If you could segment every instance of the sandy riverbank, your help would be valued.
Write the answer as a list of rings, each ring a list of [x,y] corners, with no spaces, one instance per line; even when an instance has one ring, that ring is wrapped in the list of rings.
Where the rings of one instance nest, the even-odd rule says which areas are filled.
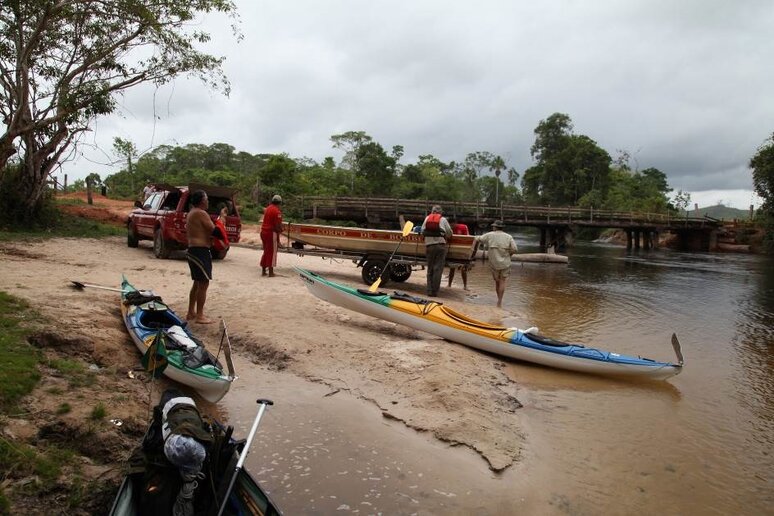
[[[279,278],[261,278],[257,264],[260,251],[249,247],[234,247],[226,260],[216,263],[208,304],[209,316],[226,319],[237,352],[255,362],[255,373],[266,367],[281,368],[281,373],[326,385],[333,389],[368,401],[380,409],[382,417],[403,422],[409,428],[427,432],[441,441],[474,449],[494,471],[503,470],[518,460],[523,441],[517,410],[516,386],[505,374],[500,360],[409,329],[356,314],[318,300],[308,293],[291,268],[297,264],[341,282],[358,285],[360,272],[351,262],[333,262],[313,257],[302,258],[280,254]],[[97,399],[103,399],[110,418],[125,422],[120,428],[105,422],[104,434],[113,440],[109,457],[112,461],[128,453],[127,443],[135,443],[146,419],[147,388],[142,374],[129,375],[140,359],[122,324],[116,294],[102,290],[75,291],[67,285],[72,280],[117,287],[123,272],[137,287],[154,289],[177,311],[184,312],[190,283],[186,261],[179,256],[170,260],[155,260],[146,241],[137,249],[128,248],[123,237],[103,239],[64,239],[0,244],[3,266],[0,275],[0,289],[25,299],[50,320],[51,329],[61,337],[78,342],[69,346],[49,345],[100,367],[100,377],[90,394],[69,402],[83,407],[63,416],[55,414],[62,395],[51,394],[51,385],[64,380],[46,377],[29,402],[40,407],[35,421],[27,425],[22,417],[11,421],[7,428],[14,436],[33,441],[39,438],[40,425],[78,427]],[[505,314],[496,308],[465,303],[465,293],[459,287],[442,290],[441,300],[479,319],[499,323]],[[114,465],[92,460],[98,478],[118,478]],[[424,275],[418,271],[404,286],[406,291],[423,295]],[[195,328],[200,336],[217,347],[217,329],[215,325]],[[248,230],[245,241],[251,243]]]

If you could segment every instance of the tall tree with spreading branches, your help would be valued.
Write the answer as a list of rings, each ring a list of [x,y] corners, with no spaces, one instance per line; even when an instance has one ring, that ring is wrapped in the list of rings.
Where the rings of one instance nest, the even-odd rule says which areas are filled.
[[[209,86],[229,94],[229,84],[221,72],[222,58],[212,56],[195,48],[211,39],[209,34],[201,30],[197,17],[205,13],[220,12],[236,17],[236,8],[231,0],[118,0],[106,2],[102,0],[3,0],[0,4],[0,116],[4,125],[0,136],[0,175],[11,160],[22,164],[17,190],[26,215],[32,218],[39,209],[48,177],[96,117],[116,111],[116,96],[128,89],[144,83],[161,85],[180,75],[197,76]]]

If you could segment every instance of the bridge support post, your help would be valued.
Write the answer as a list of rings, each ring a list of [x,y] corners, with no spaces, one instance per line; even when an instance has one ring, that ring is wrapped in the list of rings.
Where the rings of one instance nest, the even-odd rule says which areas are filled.
[[[540,230],[540,251],[542,252],[546,252],[546,228],[541,227]]]
[[[641,234],[640,230],[635,230],[634,233],[634,248],[635,250],[639,250],[641,245],[640,238],[641,238]]]
[[[632,238],[632,230],[626,228],[625,233],[626,231],[627,243],[627,247],[626,245],[627,250],[631,250],[633,245]]]

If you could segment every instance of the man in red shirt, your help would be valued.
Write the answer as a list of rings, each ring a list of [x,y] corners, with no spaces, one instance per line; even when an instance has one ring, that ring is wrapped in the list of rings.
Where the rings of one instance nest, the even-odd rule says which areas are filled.
[[[279,245],[279,236],[282,230],[282,214],[280,208],[282,203],[282,199],[280,195],[274,195],[270,204],[265,208],[260,234],[263,247],[263,253],[260,262],[262,270],[262,276],[267,276],[267,268],[269,277],[275,277],[274,270],[277,259],[277,252]]]
[[[456,269],[459,267],[461,270],[461,274],[463,282],[463,287],[467,292],[467,277],[468,265],[462,265],[460,266],[450,266],[448,278],[448,287],[451,287],[455,274]],[[452,217],[451,222],[452,231],[453,235],[469,235],[469,230],[467,225],[456,220],[456,217]]]

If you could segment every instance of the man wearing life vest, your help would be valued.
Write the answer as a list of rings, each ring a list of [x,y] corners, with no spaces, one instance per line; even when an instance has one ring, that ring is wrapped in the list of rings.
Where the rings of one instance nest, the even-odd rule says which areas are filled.
[[[442,210],[439,205],[433,206],[430,214],[424,220],[421,231],[425,238],[426,256],[428,266],[427,273],[427,295],[433,297],[437,296],[440,288],[442,275],[448,248],[448,243],[451,239],[452,229],[447,219],[442,216]]]

